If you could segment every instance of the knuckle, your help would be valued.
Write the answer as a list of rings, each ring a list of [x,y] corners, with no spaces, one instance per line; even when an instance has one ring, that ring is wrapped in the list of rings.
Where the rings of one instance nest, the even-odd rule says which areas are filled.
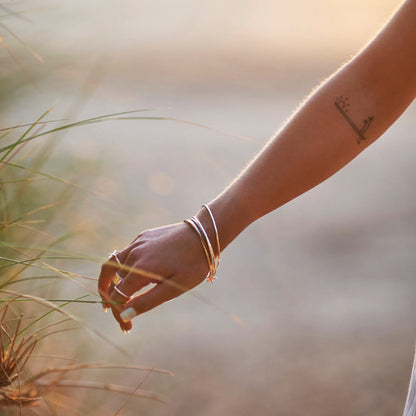
[[[125,263],[129,266],[133,266],[137,261],[137,260],[140,256],[140,251],[139,247],[133,247],[129,252],[125,261]]]
[[[149,270],[149,267],[146,260],[144,259],[138,259],[134,264],[134,266],[132,270],[132,272],[135,276],[136,280],[139,277],[146,277],[147,275],[147,270]]]
[[[135,289],[135,283],[134,279],[129,278],[125,278],[123,282],[118,287],[121,291],[127,294],[129,294],[134,293]]]

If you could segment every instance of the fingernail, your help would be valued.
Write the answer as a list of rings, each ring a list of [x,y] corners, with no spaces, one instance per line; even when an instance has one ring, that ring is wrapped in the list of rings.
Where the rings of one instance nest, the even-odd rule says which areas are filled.
[[[122,329],[123,333],[127,334],[131,334],[129,333],[132,331],[128,330],[123,329],[123,331]]]
[[[126,322],[130,321],[130,320],[136,316],[136,312],[134,308],[130,307],[120,313],[120,316],[123,321]]]
[[[102,304],[102,305],[104,312],[106,312],[107,313],[110,308],[104,304]]]

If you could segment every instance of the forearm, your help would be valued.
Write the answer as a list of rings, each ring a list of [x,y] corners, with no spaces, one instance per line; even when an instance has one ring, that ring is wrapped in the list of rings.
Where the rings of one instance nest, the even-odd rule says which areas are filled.
[[[416,91],[415,82],[416,62],[414,46],[416,42],[415,28],[416,14],[416,1],[408,1],[384,29],[364,50],[317,89],[234,182],[220,195],[210,203],[218,224],[222,246],[226,246],[250,223],[324,181],[348,163],[385,132],[414,99]]]
[[[99,280],[99,292],[106,307],[111,307],[114,315],[123,330],[131,330],[132,318],[194,287],[206,278],[210,263],[216,263],[210,242],[217,254],[219,249],[215,236],[214,221],[218,229],[221,248],[225,248],[240,232],[252,222],[322,182],[344,166],[381,135],[399,116],[416,96],[416,0],[407,0],[398,12],[368,47],[315,91],[253,161],[229,187],[197,214],[204,234],[199,236],[201,230],[197,221],[196,229],[192,230],[193,219],[189,224],[180,223],[144,231],[123,250],[113,253],[110,259],[103,264]],[[142,293],[134,295],[150,283],[155,283],[154,287]],[[213,212],[214,222],[210,219],[209,210]],[[207,246],[210,253],[203,256]],[[205,228],[209,235],[205,237]]]

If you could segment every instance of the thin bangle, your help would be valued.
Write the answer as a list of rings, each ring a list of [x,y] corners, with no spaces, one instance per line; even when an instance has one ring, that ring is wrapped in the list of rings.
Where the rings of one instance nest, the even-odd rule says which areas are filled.
[[[208,253],[208,249],[201,233],[198,227],[194,222],[192,218],[188,219],[184,220],[184,222],[191,226],[196,232],[200,238],[201,244],[203,248],[209,268],[209,271],[206,277],[206,278],[210,280],[212,276],[213,270],[210,254]]]
[[[209,250],[209,252],[211,259],[211,263],[213,267],[214,274],[215,274],[216,268],[216,258],[213,249],[212,245],[206,232],[202,224],[197,217],[192,217],[192,218],[195,222],[197,225],[199,229],[203,234]]]
[[[203,204],[202,207],[206,209],[208,212],[211,218],[212,222],[216,237],[217,249],[218,253],[217,258],[216,267],[218,267],[220,260],[220,253],[221,253],[219,237],[218,229],[216,223],[216,222],[211,210],[207,204]]]

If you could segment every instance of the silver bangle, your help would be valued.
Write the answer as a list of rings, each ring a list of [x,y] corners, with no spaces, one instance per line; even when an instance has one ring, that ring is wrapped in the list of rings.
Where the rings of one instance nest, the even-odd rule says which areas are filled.
[[[212,247],[211,243],[202,225],[196,217],[192,217],[189,219],[184,220],[184,222],[190,225],[195,231],[198,235],[200,239],[206,258],[209,267],[209,271],[206,277],[208,281],[212,282],[215,277],[216,271],[216,267],[215,258]]]
[[[198,235],[200,239],[202,247],[204,251],[209,268],[209,271],[206,277],[207,279],[211,280],[211,279],[215,273],[211,259],[206,243],[202,234],[194,220],[193,216],[192,218],[184,220],[184,222],[190,225],[195,231]]]
[[[221,251],[220,246],[219,235],[218,230],[215,219],[213,215],[211,210],[207,204],[203,204],[202,207],[206,209],[208,212],[210,216],[212,222],[216,237],[217,249],[216,267],[218,268],[218,267],[220,260],[220,255]]]
[[[215,256],[212,245],[206,232],[202,224],[197,217],[192,217],[192,218],[195,222],[202,233],[204,237],[207,244],[210,256],[211,263],[213,267],[214,274],[215,276],[216,268],[216,263]]]

